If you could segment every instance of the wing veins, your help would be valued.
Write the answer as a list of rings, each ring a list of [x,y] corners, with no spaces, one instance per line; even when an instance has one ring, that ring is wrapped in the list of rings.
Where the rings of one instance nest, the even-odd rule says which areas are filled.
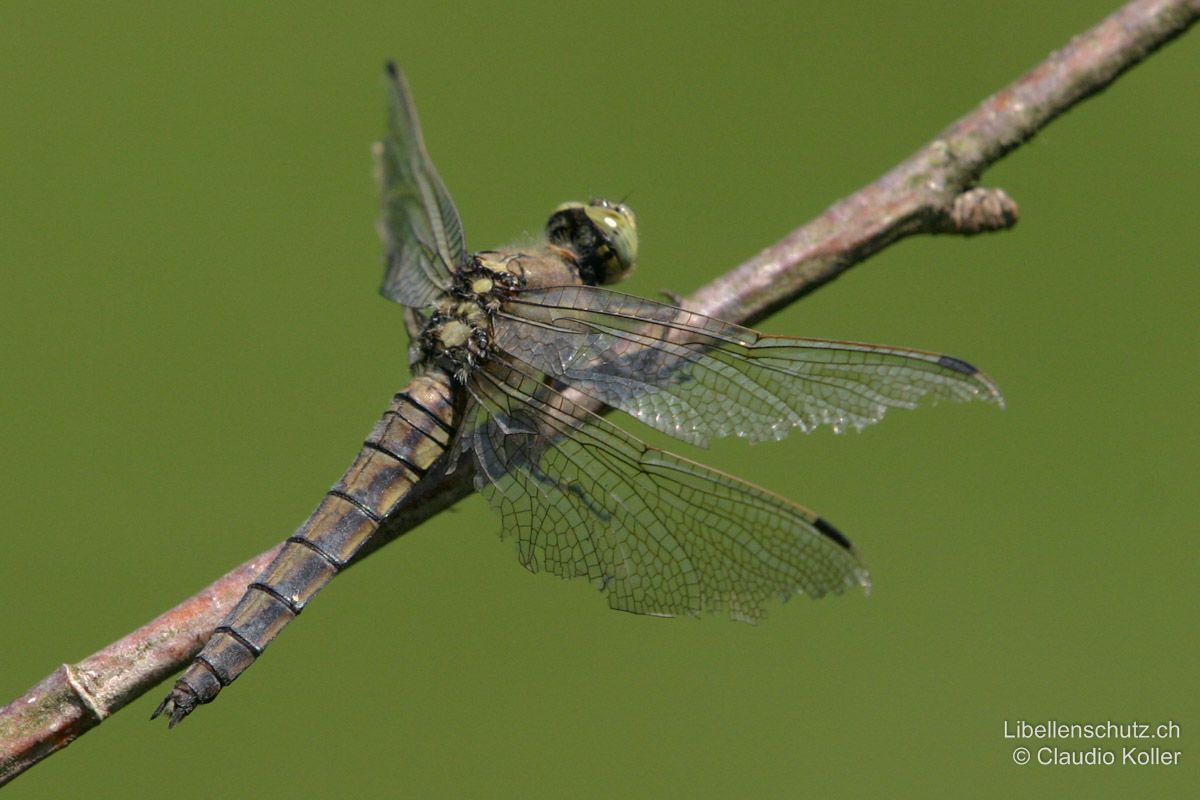
[[[997,388],[987,376],[960,361],[931,352],[831,340],[763,336],[754,331],[693,312],[595,287],[561,287],[522,291],[499,316],[514,340],[508,349],[590,397],[621,408],[656,429],[701,445],[708,434],[720,436],[735,432],[753,439],[782,438],[789,426],[807,431],[826,423],[841,431],[847,424],[860,428],[883,419],[888,408],[916,408],[924,398],[958,401],[980,398],[1003,404]],[[754,400],[740,407],[726,425],[713,426],[709,421],[718,394],[731,390]],[[654,383],[645,379],[647,370],[664,377],[680,372],[687,381]],[[547,351],[557,355],[555,363],[538,362]]]
[[[730,550],[744,555],[736,561],[741,574],[752,574],[769,580],[772,568],[783,571],[798,580],[804,577],[803,568],[792,562],[784,561],[772,567],[770,560],[781,561],[752,536],[740,539],[735,532],[751,533],[740,518],[722,507],[749,509],[767,516],[781,530],[790,516],[801,521],[804,528],[820,537],[814,526],[817,517],[813,512],[754,485],[646,444],[581,407],[551,387],[539,383],[538,388],[554,395],[561,402],[544,403],[500,377],[487,375],[497,389],[526,405],[536,405],[552,410],[542,419],[562,437],[569,438],[583,448],[616,458],[632,468],[632,478],[621,476],[622,483],[640,498],[644,508],[674,541],[680,541],[670,533],[675,523],[686,522],[697,495],[712,498],[718,502],[703,505],[709,531],[727,542]],[[642,456],[636,461],[627,457],[606,439],[612,439]],[[515,373],[528,380],[537,380],[521,365],[502,362]],[[724,493],[711,491],[704,486],[719,486],[722,478],[730,490]],[[729,522],[729,527],[711,524],[714,519]],[[558,450],[559,454],[581,468],[568,454]],[[671,509],[681,514],[679,521],[669,516]],[[616,518],[617,523],[630,533],[637,533]],[[620,497],[609,492],[609,496],[629,508]],[[676,478],[674,474],[687,476],[691,481]],[[564,423],[560,416],[580,424]],[[865,574],[857,579],[865,584]],[[653,501],[662,501],[664,508]],[[690,491],[692,499],[684,495]]]

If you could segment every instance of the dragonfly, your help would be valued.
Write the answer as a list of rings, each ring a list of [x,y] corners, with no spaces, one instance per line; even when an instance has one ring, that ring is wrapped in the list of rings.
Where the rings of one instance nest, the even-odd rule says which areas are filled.
[[[638,260],[637,221],[630,207],[602,199],[564,204],[554,210],[537,245],[470,252],[460,216],[426,150],[407,81],[394,65],[387,64],[387,135],[373,147],[382,208],[378,229],[386,252],[381,294],[403,306],[414,378],[396,394],[347,471],[231,610],[153,714],[166,714],[172,727],[235,680],[414,492],[414,487],[469,464],[477,487],[500,517],[502,538],[513,540],[520,563],[531,571],[589,580],[616,610],[662,616],[722,613],[738,620],[757,621],[770,603],[802,594],[815,598],[870,586],[868,570],[848,538],[820,515],[757,486],[647,444],[595,413],[601,408],[616,408],[652,428],[695,446],[730,435],[756,442],[782,439],[793,429],[859,429],[879,421],[890,408],[913,408],[925,400],[1004,402],[995,383],[980,370],[950,355],[852,342],[770,336],[672,305],[604,289],[627,275]]]

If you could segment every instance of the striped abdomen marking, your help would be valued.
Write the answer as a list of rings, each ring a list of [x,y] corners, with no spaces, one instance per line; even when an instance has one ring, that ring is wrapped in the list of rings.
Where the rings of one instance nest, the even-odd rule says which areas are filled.
[[[249,587],[237,605],[216,630],[155,713],[169,712],[172,726],[202,703],[209,702],[255,660],[268,644],[340,570],[377,529],[379,524],[409,492],[447,447],[451,437],[453,411],[448,383],[440,373],[416,378],[405,390],[396,395],[342,479],[330,490],[314,512],[287,541],[275,559]]]

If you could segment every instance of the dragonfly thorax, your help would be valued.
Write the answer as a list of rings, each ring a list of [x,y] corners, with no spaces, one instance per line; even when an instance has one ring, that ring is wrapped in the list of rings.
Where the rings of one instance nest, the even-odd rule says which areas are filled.
[[[461,382],[465,382],[471,371],[488,358],[492,344],[492,319],[506,296],[523,285],[520,275],[508,271],[492,269],[493,263],[477,255],[472,257],[468,265],[455,275],[453,286],[437,303],[419,338],[422,363],[440,365]]]
[[[487,358],[492,339],[489,313],[475,305],[455,302],[439,308],[429,319],[420,337],[421,361],[427,365],[438,365],[460,382],[464,382],[477,365]]]

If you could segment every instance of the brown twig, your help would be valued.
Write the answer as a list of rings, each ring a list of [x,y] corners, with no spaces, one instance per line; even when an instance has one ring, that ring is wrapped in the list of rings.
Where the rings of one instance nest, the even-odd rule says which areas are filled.
[[[1104,88],[1150,53],[1186,31],[1200,16],[1200,0],[1134,0],[980,105],[894,169],[687,299],[687,308],[728,320],[751,323],[823,285],[893,242],[912,234],[972,234],[1009,228],[1017,221],[1017,206],[1002,190],[971,187],[984,170],[1074,105]],[[273,548],[239,566],[212,585],[113,644],[74,665],[64,665],[0,711],[0,786],[67,744],[184,666],[279,548]],[[358,555],[362,558],[471,493],[471,476],[461,469],[444,480],[422,487]]]

